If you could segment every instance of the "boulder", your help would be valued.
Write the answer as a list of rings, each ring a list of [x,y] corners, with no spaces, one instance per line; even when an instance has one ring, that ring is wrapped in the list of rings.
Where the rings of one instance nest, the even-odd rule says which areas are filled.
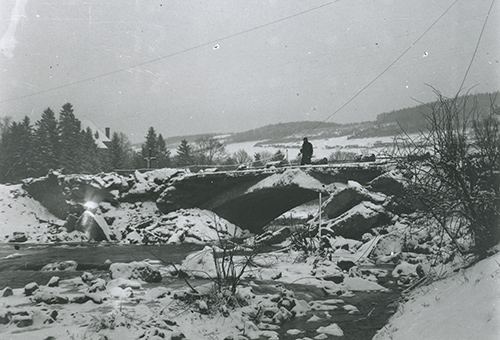
[[[389,234],[383,235],[377,243],[373,250],[371,254],[376,258],[389,255],[393,255],[401,252],[403,247],[403,240],[401,236],[397,234]]]
[[[76,271],[78,265],[77,262],[72,260],[67,260],[69,261],[65,261],[50,263],[46,265],[41,268],[41,271]]]
[[[32,197],[38,201],[53,214],[60,219],[65,219],[70,211],[70,205],[66,200],[64,195],[63,188],[60,184],[60,180],[61,174],[57,172],[50,172],[47,176],[35,179],[30,179],[23,182],[23,187]]]
[[[79,294],[71,297],[70,302],[73,303],[82,304],[87,302],[90,301],[94,302],[96,304],[102,304],[103,302],[103,296],[96,293],[88,293],[86,294]]]
[[[24,294],[27,296],[31,296],[35,291],[39,289],[39,287],[37,283],[36,282],[32,282],[25,285],[24,290]]]
[[[20,243],[25,242],[28,240],[26,234],[23,232],[13,232],[11,237],[9,238],[9,242],[16,243]]]
[[[24,314],[17,314],[12,316],[11,320],[10,320],[13,325],[14,323],[17,327],[21,328],[24,327],[28,327],[32,325],[33,325],[33,315],[31,314],[25,313],[27,314],[22,313]]]
[[[323,235],[342,236],[346,238],[361,239],[363,235],[372,229],[382,226],[390,221],[390,217],[383,207],[370,202],[362,202],[360,203],[337,218],[325,222],[327,226],[323,226],[321,230]]]
[[[112,204],[116,204],[116,197],[110,192],[115,189],[122,189],[124,180],[121,176],[114,174],[82,175],[63,175],[56,171],[51,171],[45,176],[35,179],[30,179],[23,182],[23,187],[33,198],[37,200],[53,214],[60,219],[66,219],[69,214],[76,214],[78,217],[84,210],[83,205],[88,201],[99,202],[106,201]]]
[[[90,293],[94,293],[98,291],[104,291],[106,288],[106,282],[104,279],[98,278],[91,282],[91,284],[88,290]]]
[[[339,267],[334,263],[330,261],[325,260],[318,263],[315,268],[310,273],[317,278],[336,283],[341,283],[344,279],[344,275]]]
[[[110,296],[115,297],[113,298],[124,299],[131,298],[135,295],[130,287],[127,287],[124,289],[120,287],[116,286],[111,288],[108,291]]]
[[[404,177],[398,171],[392,170],[381,175],[372,180],[368,185],[368,188],[374,191],[383,193],[390,196],[395,195],[400,195],[404,192],[405,184],[404,186],[405,181]]]
[[[59,284],[60,278],[57,276],[53,276],[49,281],[47,284],[48,287],[55,287],[59,286]]]
[[[8,297],[13,295],[13,291],[12,288],[8,287],[7,287],[3,289],[1,295],[3,297]]]
[[[0,325],[8,324],[10,321],[12,317],[12,313],[9,310],[3,309],[1,310],[0,311]]]
[[[111,233],[108,225],[104,218],[100,215],[95,214],[87,209],[79,218],[75,227],[76,230],[83,232],[87,234],[89,240],[100,241],[111,241]]]
[[[186,339],[185,335],[181,332],[179,331],[175,331],[170,335],[170,339],[173,340],[181,340]]]
[[[337,262],[337,266],[343,271],[349,272],[349,271],[351,268],[356,266],[356,263],[351,260],[341,259],[340,258]]]
[[[56,293],[52,291],[43,290],[39,290],[33,295],[32,299],[35,303],[56,304],[65,304],[69,302],[69,299],[66,297]]]
[[[149,263],[145,262],[132,262],[128,263],[115,263],[111,264],[110,269],[111,278],[113,279],[120,278],[142,280],[146,282],[161,282],[162,278],[161,273],[157,270],[152,267]]]
[[[95,278],[93,274],[88,272],[84,272],[80,277],[84,283],[90,284]]]
[[[385,195],[371,193],[357,182],[349,181],[347,186],[336,191],[327,199],[323,205],[323,211],[326,216],[331,219],[339,216],[360,203],[364,201],[380,204],[384,202],[386,198]]]

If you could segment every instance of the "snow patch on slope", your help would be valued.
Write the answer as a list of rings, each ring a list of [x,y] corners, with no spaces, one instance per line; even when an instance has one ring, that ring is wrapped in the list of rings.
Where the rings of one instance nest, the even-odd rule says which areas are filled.
[[[247,192],[249,193],[263,189],[267,188],[278,187],[283,187],[290,186],[294,185],[302,188],[314,190],[324,190],[324,185],[319,181],[307,174],[303,171],[299,169],[288,169],[281,173],[277,173],[270,176],[264,179],[248,189]]]
[[[44,207],[40,203],[29,196],[21,187],[21,185],[0,185],[0,240],[3,241],[14,232],[22,232],[34,235],[42,235],[47,233],[48,225],[52,223],[57,224],[62,224],[63,222],[54,216]]]
[[[414,292],[409,301],[403,305],[384,328],[378,332],[374,339],[378,340],[387,339],[400,340],[422,339],[435,340],[446,339],[498,339],[500,331],[500,253],[482,261],[443,280],[435,282]]]

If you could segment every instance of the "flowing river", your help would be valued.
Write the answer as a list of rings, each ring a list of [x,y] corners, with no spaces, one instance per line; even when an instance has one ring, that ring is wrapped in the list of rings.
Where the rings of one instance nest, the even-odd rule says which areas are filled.
[[[166,263],[180,263],[188,254],[203,248],[203,246],[187,244],[179,245],[156,245],[152,246],[138,245],[94,245],[88,244],[54,245],[0,244],[0,290],[7,286],[14,288],[19,288],[34,280],[40,284],[46,284],[52,276],[57,275],[62,279],[75,277],[81,275],[85,270],[98,275],[107,273],[110,262],[123,262],[140,261],[146,259],[160,260]],[[353,296],[341,297],[345,305],[355,305],[360,313],[351,314],[340,306],[336,309],[331,311],[311,311],[305,316],[296,318],[283,324],[278,331],[282,339],[293,339],[307,336],[312,338],[317,335],[316,330],[322,326],[327,326],[333,322],[337,323],[345,333],[342,339],[371,339],[377,330],[384,326],[388,319],[396,311],[396,302],[401,292],[391,281],[391,277],[387,277],[381,284],[390,289],[386,292],[356,292]],[[296,284],[285,284],[272,281],[259,281],[253,289],[257,294],[278,293],[280,284],[294,291],[296,297],[308,301],[314,301],[332,299],[321,289],[313,286]],[[45,264],[73,259],[78,265],[75,271],[44,272],[40,270]],[[177,286],[182,283],[178,280],[165,280],[160,284],[169,287]],[[291,336],[286,332],[291,329],[298,329],[302,331],[301,335]],[[317,317],[316,321],[308,320],[313,316]],[[383,268],[390,272],[390,268]]]

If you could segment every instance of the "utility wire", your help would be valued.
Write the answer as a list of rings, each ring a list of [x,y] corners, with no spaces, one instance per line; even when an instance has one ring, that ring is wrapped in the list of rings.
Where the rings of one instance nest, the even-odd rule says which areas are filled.
[[[10,98],[0,101],[0,104],[23,99],[50,92],[75,85],[92,81],[112,75],[133,69],[146,65],[159,62],[172,57],[176,56],[204,47],[208,46],[227,40],[274,25],[309,13],[329,6],[335,3],[335,1],[331,1],[305,10],[272,21],[243,30],[205,42],[168,54],[152,59],[131,65],[127,67],[117,69],[89,77],[77,80],[28,94]]]
[[[423,38],[456,4],[460,0],[455,0],[446,8],[444,12],[435,19],[426,29],[423,33],[419,36],[404,50],[385,68],[372,79],[345,102],[337,108],[334,112],[330,114],[327,118],[320,122],[314,127],[311,130],[318,128],[322,123],[326,122],[332,118],[336,114],[349,104],[373,84],[388,71],[393,66],[402,58]]]
[[[311,131],[316,129],[329,120],[336,114],[348,105],[361,94],[366,90],[388,71],[393,66],[401,59],[431,30],[460,0],[454,0],[424,31],[423,31],[405,50],[404,50],[385,68],[346,101],[341,105],[332,113],[327,117],[311,128],[304,130],[307,131]],[[290,134],[292,135],[300,131],[297,129]],[[260,160],[265,162],[265,159]]]
[[[496,0],[492,0],[488,11],[483,23],[483,25],[478,38],[473,54],[467,68],[460,86],[457,92],[457,96],[458,96],[462,89],[466,80],[477,53],[481,40],[491,12],[493,8],[495,1]]]

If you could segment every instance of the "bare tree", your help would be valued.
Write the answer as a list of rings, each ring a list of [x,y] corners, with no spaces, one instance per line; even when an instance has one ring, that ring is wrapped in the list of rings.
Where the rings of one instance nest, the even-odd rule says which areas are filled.
[[[236,164],[244,164],[252,162],[252,158],[245,150],[241,149],[237,151],[233,154],[234,161],[235,159]]]
[[[461,236],[470,236],[474,244],[474,252],[482,255],[492,246],[500,241],[498,224],[500,215],[500,137],[497,110],[492,99],[489,113],[481,115],[475,103],[470,103],[467,96],[448,98],[435,91],[438,100],[432,104],[430,113],[426,117],[429,130],[422,132],[415,139],[408,136],[399,143],[398,166],[405,172],[409,179],[408,195],[422,211],[437,221],[439,225],[461,251],[465,250],[465,245],[458,242]]]
[[[203,137],[196,141],[196,146],[195,152],[197,156],[199,164],[213,164],[216,159],[225,157],[225,147],[223,143],[216,139],[212,137]]]

